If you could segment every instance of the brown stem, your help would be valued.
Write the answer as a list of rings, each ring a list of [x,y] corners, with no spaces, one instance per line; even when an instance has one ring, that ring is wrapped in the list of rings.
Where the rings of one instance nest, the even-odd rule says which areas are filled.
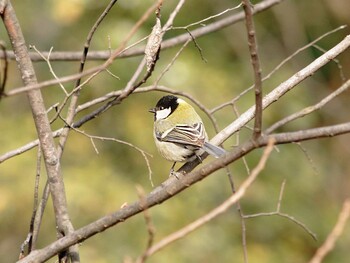
[[[255,82],[254,86],[255,94],[255,117],[253,138],[257,139],[261,135],[263,106],[262,105],[262,81],[260,64],[255,29],[253,18],[253,7],[249,0],[243,0],[242,2],[246,20],[246,25],[248,37],[248,43],[251,59],[252,66],[254,71],[254,76]]]
[[[43,98],[40,90],[31,90],[27,92],[27,96],[31,109],[39,140],[43,155],[51,192],[53,203],[58,233],[66,235],[74,231],[68,215],[64,184],[63,182],[60,164],[52,134],[52,132],[44,104]],[[25,86],[37,84],[37,81],[34,69],[28,53],[23,34],[15,13],[10,1],[5,1],[3,8],[0,12],[6,29],[10,38],[22,79]],[[74,247],[74,251],[71,251],[70,257],[74,263],[79,256],[77,247]]]

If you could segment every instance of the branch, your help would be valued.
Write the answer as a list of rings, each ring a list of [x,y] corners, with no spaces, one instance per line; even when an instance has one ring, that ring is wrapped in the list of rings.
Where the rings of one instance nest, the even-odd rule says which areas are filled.
[[[248,43],[251,59],[252,66],[254,71],[254,78],[255,82],[254,86],[255,94],[255,117],[253,137],[255,139],[261,136],[262,122],[262,114],[263,110],[262,105],[262,83],[260,63],[259,59],[257,42],[255,32],[255,28],[253,18],[253,9],[252,5],[249,0],[242,0],[243,7],[245,14],[246,25],[248,37]]]
[[[318,103],[314,105],[305,108],[277,122],[266,130],[266,134],[268,134],[282,126],[298,118],[304,117],[305,116],[321,108],[325,105],[343,92],[347,90],[350,86],[350,80],[347,80],[342,86],[324,98]]]
[[[350,132],[350,122],[343,124],[307,130],[300,132],[285,133],[259,137],[259,139],[255,141],[250,140],[244,143],[233,151],[228,153],[224,156],[209,163],[201,167],[194,171],[186,173],[185,177],[179,173],[179,180],[175,178],[170,178],[145,197],[147,209],[158,205],[184,190],[194,184],[202,180],[216,171],[235,161],[253,150],[267,145],[271,138],[275,139],[276,144],[297,141],[308,140],[318,138],[334,136]],[[79,243],[119,223],[123,222],[129,218],[143,211],[139,201],[127,205],[114,213],[101,218],[96,221],[89,224],[39,250],[34,251],[24,259],[17,261],[22,263],[27,262],[32,262],[33,260],[42,261],[46,260],[52,257],[60,251],[74,244]],[[189,169],[186,171],[191,171],[196,165],[196,161],[184,165]]]
[[[5,92],[6,96],[11,96],[19,94],[27,91],[33,89],[39,89],[50,86],[55,85],[59,83],[63,83],[70,82],[82,77],[99,72],[105,69],[112,63],[114,59],[127,56],[134,56],[143,55],[144,51],[144,47],[140,47],[140,48],[129,51],[114,52],[111,57],[110,51],[105,51],[106,53],[104,59],[108,59],[105,63],[99,66],[89,69],[84,72],[79,74],[75,74],[67,76],[60,78],[60,81],[54,79],[45,81],[38,84],[33,84],[25,87],[21,87],[13,89],[6,93]],[[191,31],[193,37],[196,38],[216,31],[238,22],[244,19],[244,12],[239,12],[241,13],[236,14],[203,27]],[[187,40],[191,40],[193,38],[188,34],[186,33],[162,42],[161,47],[162,50],[168,48],[181,44],[185,43]],[[255,14],[263,11],[279,3],[284,0],[265,0],[255,6],[253,13]],[[54,52],[51,55],[51,61],[55,60]],[[79,53],[75,60],[80,60],[81,53]],[[46,56],[45,52],[42,54]]]
[[[262,78],[262,82],[268,79],[274,74],[288,62],[292,60],[292,58],[293,58],[303,51],[310,47],[316,45],[314,44],[318,42],[324,38],[336,32],[344,29],[348,26],[342,25],[330,31],[329,31],[310,42],[302,47],[298,49],[286,58],[281,61],[276,67],[265,76]],[[254,85],[243,91],[234,98],[228,102],[222,104],[212,109],[211,112],[213,113],[225,107],[230,105],[234,105],[239,99],[250,91],[254,88]],[[336,59],[332,59],[338,66],[338,68],[340,68],[339,63]],[[343,80],[343,74],[341,71],[341,77]]]
[[[260,172],[262,171],[265,166],[266,162],[272,151],[274,144],[274,140],[275,139],[271,138],[259,162],[247,179],[246,179],[235,193],[230,196],[227,200],[204,216],[200,218],[181,229],[164,238],[160,241],[154,245],[149,248],[146,252],[146,256],[148,257],[152,255],[166,246],[175,241],[187,235],[228,210],[231,206],[239,201],[244,195],[247,190],[255,180]]]
[[[244,12],[240,12],[207,25],[207,26],[196,29],[191,31],[194,37],[197,38],[219,30],[243,20],[244,18]],[[79,61],[81,58],[81,52],[65,51],[58,51],[52,53],[51,57],[51,61]],[[187,34],[181,34],[181,35],[171,38],[162,42],[162,50],[164,50],[182,44],[191,39],[191,37]],[[264,0],[254,6],[253,14],[256,14],[266,10],[279,3],[284,0]],[[88,53],[87,58],[89,60],[100,60],[104,61],[110,57],[110,50],[104,51],[93,51]],[[120,53],[116,58],[124,58],[143,55],[144,47],[140,47],[126,52]],[[39,55],[34,52],[30,52],[30,57],[33,62],[39,62],[43,60]],[[7,58],[15,60],[14,53],[10,51],[7,51]],[[43,55],[47,57],[47,52],[43,52]],[[0,53],[0,58],[4,58],[4,55]]]
[[[347,35],[342,41],[299,71],[282,83],[272,91],[265,96],[264,96],[262,104],[263,108],[264,109],[271,105],[301,82],[310,76],[311,76],[319,69],[333,59],[350,47],[350,35]],[[255,110],[255,106],[252,106],[237,119],[224,129],[210,141],[217,145],[222,143],[227,139],[254,118]]]
[[[145,252],[136,260],[136,263],[144,263],[149,256],[148,251],[152,246],[154,241],[155,232],[155,228],[150,215],[148,209],[147,205],[145,201],[145,194],[144,189],[140,186],[136,186],[136,187],[140,201],[140,206],[142,204],[144,217],[147,228],[148,236],[148,240]]]
[[[282,83],[263,98],[263,110],[269,106],[274,102],[278,100],[289,91],[305,79],[313,74],[323,66],[349,48],[350,44],[350,35],[345,37],[342,41],[301,70]],[[222,143],[235,133],[238,131],[254,118],[255,106],[252,106],[238,118],[219,133],[212,139],[213,143],[218,145]],[[0,163],[29,150],[37,146],[40,141],[35,140],[19,148],[6,153],[0,156]],[[107,94],[77,107],[77,111],[83,110],[91,106],[120,95],[121,91],[118,90]],[[134,91],[136,92],[146,92],[154,89],[153,85],[149,87],[140,88]],[[62,129],[54,131],[53,136],[56,137],[61,133]],[[81,120],[79,125],[83,125],[84,121]]]
[[[64,127],[60,135],[59,142],[59,148],[58,153],[60,160],[62,156],[66,142],[68,138],[69,131],[69,127],[72,123],[76,114],[76,109],[80,92],[81,82],[81,77],[76,80],[74,92],[71,99],[70,104],[68,108],[66,120],[68,127]],[[81,74],[84,70],[86,59],[94,33],[95,33],[99,26],[117,1],[118,0],[112,0],[107,6],[103,12],[98,18],[89,32],[85,43],[82,55],[80,64],[79,73]],[[64,102],[57,111],[58,116],[65,105]]]
[[[286,218],[290,220],[302,228],[316,241],[317,239],[316,234],[311,231],[306,225],[288,214],[284,213],[283,213],[280,211],[283,193],[284,191],[285,181],[283,181],[281,188],[279,197],[276,209],[276,211],[272,212],[264,212],[255,214],[245,215],[242,217],[245,219],[249,219],[264,216],[276,216],[274,215],[280,216]]]
[[[323,243],[321,247],[319,247],[313,257],[309,262],[310,263],[321,263],[324,258],[334,247],[336,241],[343,232],[344,230],[345,225],[350,216],[350,199],[346,199],[343,204],[343,206],[338,218],[337,222],[332,231],[328,236],[324,243]]]
[[[70,221],[68,214],[65,192],[60,163],[58,158],[55,144],[53,138],[49,120],[46,111],[42,95],[40,90],[31,90],[27,92],[28,100],[31,108],[34,121],[39,139],[49,181],[58,233],[65,235],[74,231],[73,225]],[[10,1],[5,1],[4,9],[0,11],[7,32],[11,41],[12,47],[15,53],[16,59],[24,85],[28,86],[37,84],[35,72],[26,47],[25,42],[15,11],[12,6]],[[74,246],[70,250],[69,255],[73,263],[79,261],[78,247]]]
[[[119,104],[132,93],[149,79],[153,72],[157,61],[159,59],[160,48],[159,46],[152,59],[154,61],[147,66],[147,70],[143,77],[140,81],[136,82],[142,71],[144,67],[147,63],[147,53],[144,58],[139,65],[134,74],[123,90],[109,102],[103,105],[89,114],[85,116],[73,124],[73,127],[78,128],[85,123],[97,117],[101,114],[105,112],[113,106]],[[162,29],[162,33],[158,37],[162,38],[163,35],[166,29],[171,26],[176,16],[186,0],[180,0],[174,11],[170,15],[166,23]],[[160,0],[159,5],[160,9],[161,2]]]

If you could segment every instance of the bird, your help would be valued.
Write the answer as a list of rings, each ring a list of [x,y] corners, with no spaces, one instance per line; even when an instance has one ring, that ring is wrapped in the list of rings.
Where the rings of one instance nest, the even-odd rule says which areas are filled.
[[[177,177],[174,171],[175,164],[178,162],[186,162],[190,160],[194,160],[195,157],[202,161],[199,155],[204,151],[213,156],[218,158],[226,154],[225,150],[208,142],[208,137],[202,120],[193,107],[184,100],[173,95],[166,95],[159,99],[155,107],[148,111],[154,114],[154,126],[153,135],[156,147],[162,157],[169,161],[174,162],[170,170],[170,175],[174,175]]]

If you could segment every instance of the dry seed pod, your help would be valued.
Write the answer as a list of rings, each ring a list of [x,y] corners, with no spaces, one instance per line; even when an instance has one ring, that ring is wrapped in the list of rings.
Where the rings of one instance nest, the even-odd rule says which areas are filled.
[[[163,33],[162,31],[160,19],[157,16],[155,25],[153,28],[148,40],[145,50],[145,54],[147,70],[148,72],[151,70],[154,63],[156,59],[158,51],[160,47],[162,40]]]

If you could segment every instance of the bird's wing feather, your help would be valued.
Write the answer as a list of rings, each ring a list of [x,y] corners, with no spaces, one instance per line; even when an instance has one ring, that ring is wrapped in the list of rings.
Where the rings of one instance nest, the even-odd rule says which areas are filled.
[[[190,146],[195,147],[202,147],[204,143],[205,139],[205,133],[203,125],[201,122],[192,125],[188,125],[186,124],[182,125],[178,125],[175,127],[166,131],[159,136],[157,136],[157,139],[164,142],[170,142],[178,144],[183,146],[184,147]]]

